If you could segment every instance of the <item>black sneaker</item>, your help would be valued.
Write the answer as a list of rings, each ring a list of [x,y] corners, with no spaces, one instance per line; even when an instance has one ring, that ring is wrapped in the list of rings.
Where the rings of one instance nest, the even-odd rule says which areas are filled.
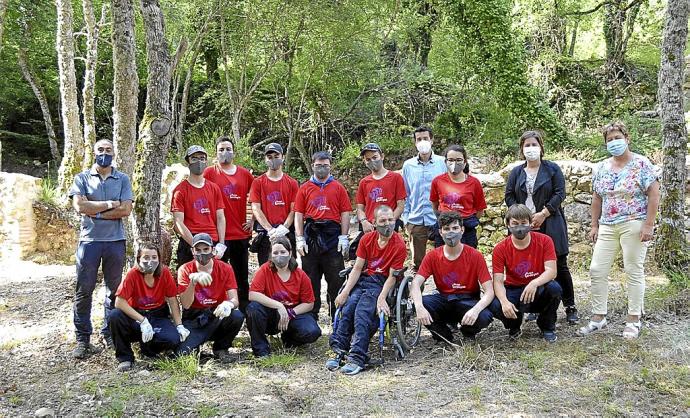
[[[566,307],[566,319],[568,324],[571,325],[575,325],[579,322],[579,318],[577,309],[573,306],[569,306],[571,307]]]
[[[225,364],[232,363],[234,360],[233,356],[231,355],[227,349],[223,349],[221,350],[215,350],[213,351],[214,357],[222,363]]]
[[[543,330],[542,335],[545,341],[552,343],[556,342],[558,338],[557,337],[556,333],[553,331],[544,331]]]
[[[131,370],[133,366],[133,363],[129,361],[123,361],[119,363],[117,369],[118,372],[126,372]]]
[[[514,329],[509,329],[509,339],[514,341],[519,339],[522,334],[522,332],[521,328],[512,328]]]
[[[525,322],[536,321],[537,319],[537,313],[528,313],[526,317],[525,318]]]
[[[102,335],[103,343],[104,345],[106,350],[113,350],[115,349],[114,344],[112,337],[113,336],[108,335],[104,335],[103,337]]]
[[[91,344],[86,342],[78,342],[76,348],[72,352],[72,357],[76,359],[84,359],[92,355],[100,353],[102,349]]]

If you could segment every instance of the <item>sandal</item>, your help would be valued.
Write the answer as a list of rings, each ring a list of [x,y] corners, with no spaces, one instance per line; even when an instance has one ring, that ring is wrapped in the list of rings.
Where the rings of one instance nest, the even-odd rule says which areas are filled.
[[[639,335],[641,327],[641,321],[636,321],[638,322],[626,322],[624,330],[622,334],[623,337],[627,339],[635,339],[639,337]]]
[[[600,321],[596,322],[590,320],[587,326],[582,327],[578,330],[577,334],[580,336],[585,336],[597,331],[601,330],[607,326],[607,321],[605,317]]]

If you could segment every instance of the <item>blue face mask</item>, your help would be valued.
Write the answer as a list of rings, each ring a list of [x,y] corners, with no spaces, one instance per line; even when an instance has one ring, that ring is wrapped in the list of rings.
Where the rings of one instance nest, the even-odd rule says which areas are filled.
[[[113,156],[108,154],[101,154],[96,156],[95,160],[96,164],[102,167],[108,167],[110,166],[112,162]]]
[[[627,144],[625,139],[615,139],[610,141],[605,145],[607,145],[607,149],[610,154],[614,156],[620,156],[625,152],[627,148]]]

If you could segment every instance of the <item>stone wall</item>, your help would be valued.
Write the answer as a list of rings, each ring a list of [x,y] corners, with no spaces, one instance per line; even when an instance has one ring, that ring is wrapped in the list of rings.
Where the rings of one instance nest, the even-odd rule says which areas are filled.
[[[36,231],[35,224],[36,222],[32,206],[33,202],[37,200],[40,193],[40,179],[22,174],[0,172],[0,259],[12,259],[29,256],[35,249]]]

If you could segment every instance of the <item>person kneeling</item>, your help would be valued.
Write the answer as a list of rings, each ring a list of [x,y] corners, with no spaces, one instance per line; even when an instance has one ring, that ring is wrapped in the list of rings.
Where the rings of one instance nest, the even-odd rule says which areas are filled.
[[[460,330],[466,339],[474,340],[477,334],[492,322],[493,316],[488,308],[494,298],[494,292],[490,274],[483,256],[479,251],[460,241],[463,234],[463,220],[458,212],[443,212],[437,217],[444,245],[427,254],[423,259],[411,286],[410,294],[414,302],[418,321],[430,330],[434,339],[438,341],[453,342],[453,336],[449,324],[461,324]],[[422,296],[421,286],[429,276],[433,276],[435,285],[439,293]],[[480,297],[480,285],[484,292]]]
[[[311,314],[315,299],[310,279],[302,269],[298,268],[296,260],[291,255],[292,248],[289,239],[283,236],[272,239],[270,260],[262,265],[256,273],[250,285],[249,296],[250,303],[247,307],[247,324],[250,335],[253,354],[257,357],[270,356],[270,346],[266,334],[274,335],[280,332],[284,347],[291,348],[316,341],[322,332],[316,321],[315,316]]]
[[[364,234],[357,249],[357,257],[353,268],[343,289],[335,300],[336,307],[342,306],[340,319],[330,338],[330,347],[337,355],[326,363],[327,370],[337,370],[347,356],[347,363],[340,369],[343,374],[353,375],[362,371],[369,360],[368,349],[370,340],[378,327],[378,312],[382,311],[387,315],[391,315],[385,297],[396,282],[394,270],[402,270],[407,253],[405,243],[398,233],[394,232],[396,220],[393,211],[389,206],[381,205],[374,212],[376,230]],[[366,263],[366,270],[362,271]]]
[[[186,355],[197,349],[207,341],[213,341],[212,351],[215,357],[223,363],[227,363],[232,361],[229,350],[244,321],[244,315],[235,307],[239,305],[236,280],[232,266],[218,259],[214,259],[213,242],[209,234],[201,233],[193,237],[192,249],[194,260],[184,264],[178,272],[178,282],[181,302],[183,309],[183,324],[189,329],[191,333],[187,340],[178,347],[177,355]]]
[[[114,310],[110,314],[108,318],[114,344],[116,357],[119,363],[118,370],[123,372],[131,369],[134,361],[134,354],[131,347],[131,342],[140,341],[142,354],[152,357],[161,352],[175,349],[190,333],[181,323],[175,282],[168,268],[160,263],[160,250],[152,243],[141,243],[136,254],[136,266],[129,271],[117,290]],[[172,321],[169,319],[172,312]]]
[[[538,313],[537,324],[546,342],[555,342],[557,338],[555,331],[558,307],[561,300],[562,290],[559,284],[554,281],[556,274],[556,255],[553,241],[549,236],[531,230],[532,212],[528,207],[522,204],[514,204],[507,211],[505,221],[511,235],[496,245],[493,251],[492,261],[496,299],[491,307],[494,316],[500,319],[509,331],[509,338],[514,339],[520,338],[523,313]]]

